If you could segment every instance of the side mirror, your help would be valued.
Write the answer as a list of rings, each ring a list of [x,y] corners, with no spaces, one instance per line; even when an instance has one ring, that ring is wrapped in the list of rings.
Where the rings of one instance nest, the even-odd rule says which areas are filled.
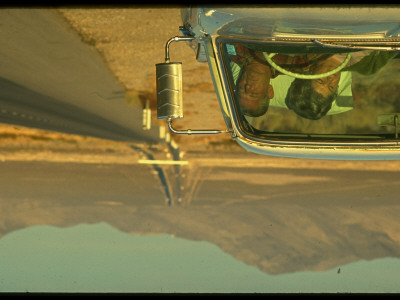
[[[178,41],[191,41],[196,38],[189,36],[185,36],[183,37],[174,37],[167,41],[165,48],[165,63],[156,64],[156,75],[157,97],[157,119],[166,119],[167,125],[171,132],[178,134],[206,134],[229,133],[229,131],[215,130],[175,130],[172,126],[172,119],[183,118],[182,76],[182,62],[170,62],[169,53],[169,46],[171,42]]]
[[[174,63],[164,63],[156,64],[156,75],[157,97],[157,119],[170,119],[183,118],[183,111],[182,88],[182,62],[176,62]]]

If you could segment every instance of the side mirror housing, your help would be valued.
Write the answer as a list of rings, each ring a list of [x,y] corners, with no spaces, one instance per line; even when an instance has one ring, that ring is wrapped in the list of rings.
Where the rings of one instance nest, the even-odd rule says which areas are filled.
[[[182,62],[167,62],[163,63],[156,64],[156,75],[157,97],[157,119],[170,119],[183,118],[183,110],[182,87]]]

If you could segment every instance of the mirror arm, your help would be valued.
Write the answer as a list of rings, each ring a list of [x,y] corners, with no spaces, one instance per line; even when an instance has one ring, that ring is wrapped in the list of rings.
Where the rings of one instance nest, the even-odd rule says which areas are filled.
[[[172,119],[170,118],[166,120],[167,124],[168,127],[170,131],[176,134],[189,134],[187,135],[196,134],[212,134],[227,133],[231,133],[227,130],[190,130],[192,129],[184,130],[177,130],[172,127]]]
[[[172,42],[185,41],[191,41],[195,39],[195,37],[177,36],[174,37],[168,40],[165,46],[165,63],[169,63],[170,62],[169,51],[169,46]]]

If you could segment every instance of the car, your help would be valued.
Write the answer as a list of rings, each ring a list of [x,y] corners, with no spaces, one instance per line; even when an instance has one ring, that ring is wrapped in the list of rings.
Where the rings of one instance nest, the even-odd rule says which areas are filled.
[[[210,60],[227,126],[216,130],[175,130],[172,121],[182,116],[181,71],[190,64],[170,63],[179,57],[169,52],[171,43],[182,41],[178,47],[192,54],[186,43],[193,47],[200,67],[191,65],[191,70],[203,70],[215,51],[212,43],[199,43],[196,29],[183,22],[182,37],[168,39],[180,25],[180,9],[126,8],[84,9],[61,9],[72,23],[66,23],[58,9],[1,9],[0,121],[13,126],[2,126],[0,156],[0,270],[0,294],[65,293],[163,294],[258,293],[400,293],[400,261],[400,175],[400,161],[351,161],[290,159],[246,153],[230,137],[242,141],[255,140],[259,148],[268,149],[265,131],[256,139],[262,127],[243,114],[237,98],[224,94],[235,85],[230,80],[230,53],[238,53],[245,40],[238,38],[219,45],[230,51],[220,60]],[[164,119],[150,126],[154,118],[156,99],[152,81],[149,88],[142,84],[153,72],[158,50],[162,49],[166,39],[166,61],[157,67],[161,87],[159,100],[166,100],[158,109]],[[128,86],[144,92],[141,99],[132,99],[111,71],[125,66],[123,74],[136,73]],[[178,135],[179,146],[187,145],[203,134],[205,138],[181,150],[171,141],[178,136],[165,132],[165,122]],[[206,78],[197,76],[205,90],[202,96],[191,99],[204,100],[210,94]],[[221,112],[210,100],[202,103],[209,113]],[[388,84],[386,94],[396,98],[395,85]],[[203,28],[209,28],[202,15],[194,14],[190,18],[199,16]],[[233,15],[223,14],[214,16],[221,22]],[[391,71],[392,77],[380,75],[386,81],[396,80]],[[267,115],[277,109],[269,103]],[[214,142],[225,135],[227,143]],[[207,18],[217,13],[206,9]],[[169,142],[167,150],[158,140]],[[279,137],[288,144],[289,136]],[[100,54],[93,45],[100,45]],[[195,10],[183,10],[184,15]],[[106,140],[86,138],[92,136]]]
[[[168,40],[165,46],[165,61],[156,65],[157,89],[157,119],[165,119],[170,130],[176,134],[229,134],[237,143],[248,151],[264,155],[301,158],[352,160],[400,160],[399,128],[400,120],[400,6],[256,6],[251,7],[190,7],[181,9],[182,25],[179,29],[181,34]],[[170,43],[183,41],[193,48],[198,63],[207,63],[210,71],[222,114],[226,124],[226,130],[175,130],[172,123],[174,119],[183,117],[182,76],[182,63],[170,60]],[[241,81],[245,74],[252,80],[259,80],[254,73],[245,73],[249,60],[268,66],[273,96],[261,103],[267,103],[266,112],[256,115],[249,112],[243,101],[244,85]],[[304,108],[316,105],[320,108],[326,104],[311,104],[312,95],[295,88],[295,81],[297,86],[326,85],[334,95],[319,116],[315,111],[307,115]],[[308,60],[306,67],[293,63],[302,59]],[[317,94],[324,96],[324,92],[316,89]],[[257,102],[246,102],[256,106]],[[317,69],[324,64],[324,69]],[[336,86],[331,83],[336,80]]]

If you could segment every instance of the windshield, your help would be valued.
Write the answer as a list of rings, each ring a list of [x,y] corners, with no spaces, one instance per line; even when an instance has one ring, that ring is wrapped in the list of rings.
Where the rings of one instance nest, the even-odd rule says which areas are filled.
[[[330,47],[301,43],[295,43],[276,45],[235,41],[226,41],[221,43],[223,59],[229,87],[239,125],[243,133],[263,138],[271,138],[284,135],[297,138],[307,137],[324,138],[331,137],[342,138],[351,136],[360,139],[392,139],[397,138],[398,117],[396,113],[400,112],[400,56],[398,51]]]

